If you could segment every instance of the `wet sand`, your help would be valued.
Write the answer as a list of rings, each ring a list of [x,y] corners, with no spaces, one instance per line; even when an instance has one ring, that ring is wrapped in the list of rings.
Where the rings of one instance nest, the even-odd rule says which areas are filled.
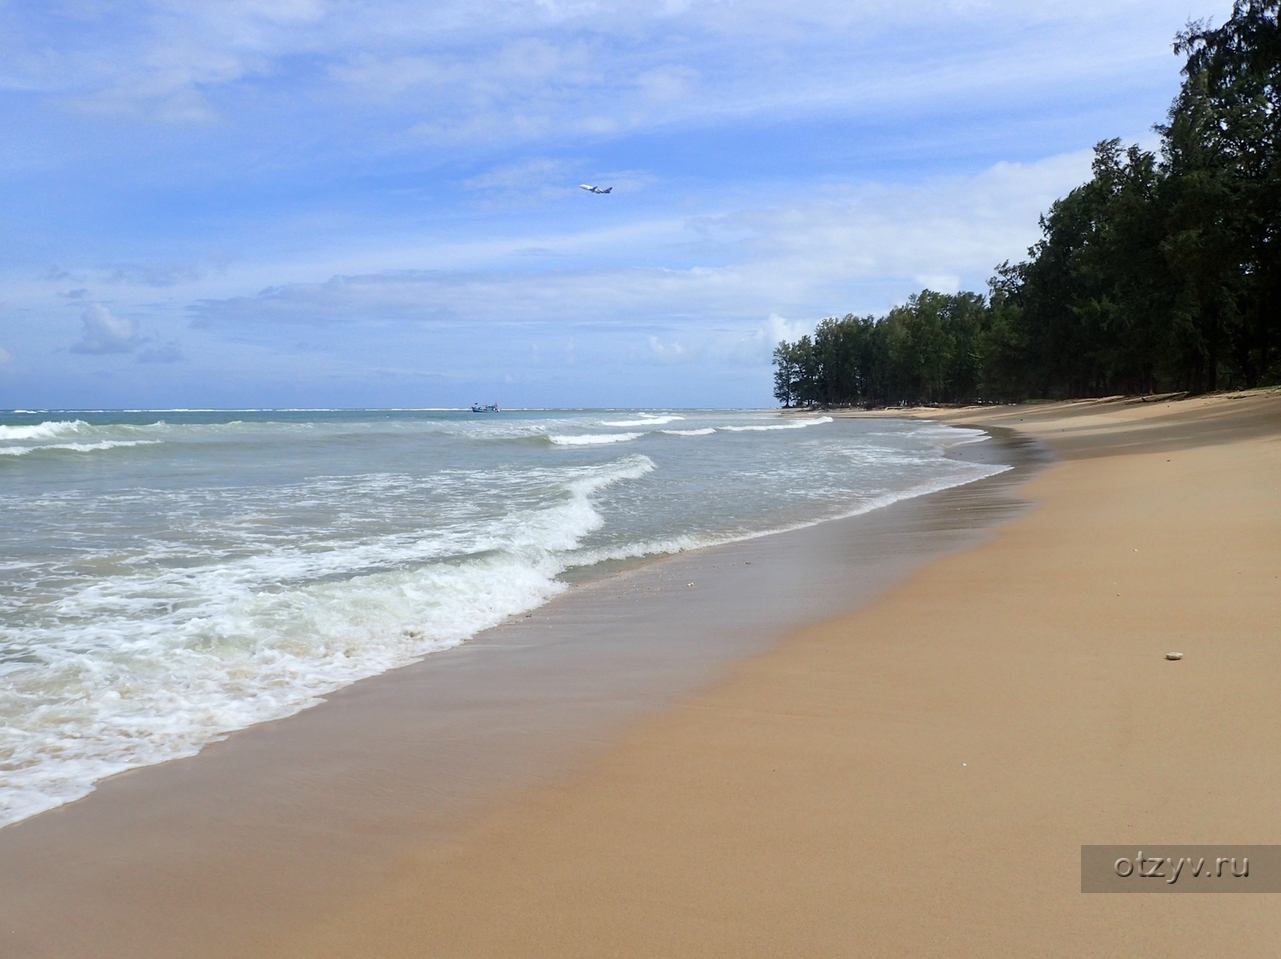
[[[956,412],[948,420],[1014,426],[1042,438],[1064,459],[1021,489],[1039,505],[1001,528],[990,542],[930,563],[859,612],[797,629],[780,645],[737,664],[721,683],[639,723],[575,775],[529,789],[478,819],[458,844],[409,843],[395,872],[318,923],[284,929],[264,955],[300,957],[652,956],[986,956],[1275,955],[1281,936],[1281,906],[1269,895],[1092,896],[1079,892],[1079,847],[1087,843],[1281,843],[1281,614],[1281,393],[1168,403],[1085,403]]]
[[[933,558],[972,546],[1028,505],[1010,490],[1046,462],[1045,449],[998,429],[992,442],[958,448],[958,456],[1020,465],[998,477],[841,521],[667,558],[581,583],[548,606],[408,668],[356,684],[296,717],[247,729],[193,757],[113,777],[84,800],[0,830],[0,954],[9,957],[229,957],[318,954],[310,937],[364,902],[379,902],[423,861],[442,863],[476,848],[476,825],[543,790],[585,781],[643,718],[714,686],[738,661],[770,650],[791,629],[845,614],[869,602]],[[334,945],[342,955],[382,955],[383,946]],[[456,949],[441,942],[442,954],[499,954]],[[439,914],[446,926],[467,921]]]

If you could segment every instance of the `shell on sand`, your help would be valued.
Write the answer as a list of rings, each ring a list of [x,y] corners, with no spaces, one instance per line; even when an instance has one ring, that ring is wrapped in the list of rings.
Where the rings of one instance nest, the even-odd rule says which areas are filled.
[[[1181,652],[1168,652],[1165,656],[1166,660],[1176,661],[1182,659],[1183,655]]]

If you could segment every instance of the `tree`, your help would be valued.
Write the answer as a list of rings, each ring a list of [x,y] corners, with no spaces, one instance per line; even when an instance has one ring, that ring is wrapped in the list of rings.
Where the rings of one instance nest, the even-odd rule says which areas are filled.
[[[1181,318],[1193,335],[1192,345],[1205,366],[1203,385],[1211,390],[1217,385],[1218,367],[1225,360],[1250,386],[1268,377],[1274,364],[1281,297],[1281,56],[1280,0],[1236,0],[1231,18],[1219,28],[1195,22],[1176,37],[1175,51],[1185,54],[1184,82],[1161,131],[1166,164],[1179,189],[1168,253],[1189,280],[1181,298]]]
[[[1174,50],[1186,57],[1180,91],[1169,110],[1159,155],[1110,139],[1096,145],[1091,179],[1055,202],[1040,220],[1041,236],[1024,262],[1000,265],[989,284],[989,297],[922,290],[880,319],[850,316],[822,320],[814,335],[776,350],[776,393],[784,402],[881,404],[1091,396],[1172,389],[1196,391],[1281,381],[1281,4],[1281,0],[1236,0],[1230,19],[1218,28],[1194,22],[1176,37]]]

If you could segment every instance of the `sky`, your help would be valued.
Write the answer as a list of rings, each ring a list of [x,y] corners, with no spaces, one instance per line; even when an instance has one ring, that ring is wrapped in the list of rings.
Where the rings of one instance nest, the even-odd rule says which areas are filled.
[[[1150,147],[1181,79],[1171,40],[1190,19],[1226,20],[1227,0],[705,0],[417,0],[0,0],[0,409],[348,407],[461,407],[477,401],[509,407],[770,407],[772,349],[830,315],[883,313],[919,289],[984,291],[996,264],[1025,257],[1048,205],[1088,178],[1092,145],[1111,136]],[[609,195],[588,194],[579,183],[613,187]]]

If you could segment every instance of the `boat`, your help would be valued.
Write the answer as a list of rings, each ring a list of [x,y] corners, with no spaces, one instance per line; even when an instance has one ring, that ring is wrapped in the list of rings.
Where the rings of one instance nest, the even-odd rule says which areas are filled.
[[[495,403],[482,406],[478,403],[473,403],[471,406],[471,412],[499,412],[499,406]]]

